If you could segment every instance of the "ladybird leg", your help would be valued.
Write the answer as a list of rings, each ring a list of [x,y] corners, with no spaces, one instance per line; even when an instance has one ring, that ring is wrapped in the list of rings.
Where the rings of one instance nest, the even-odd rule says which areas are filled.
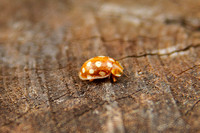
[[[91,82],[95,79],[91,79],[88,81],[92,81]]]
[[[111,74],[108,76],[109,80],[112,76],[112,74]]]
[[[114,83],[115,82],[117,81],[116,77],[112,75],[112,79]]]

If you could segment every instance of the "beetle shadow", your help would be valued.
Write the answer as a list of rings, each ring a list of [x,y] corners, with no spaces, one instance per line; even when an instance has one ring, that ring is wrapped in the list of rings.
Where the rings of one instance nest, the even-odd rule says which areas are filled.
[[[96,79],[92,81],[88,81],[88,84],[101,84],[109,82],[113,82],[112,79],[108,78],[103,78],[105,79]]]

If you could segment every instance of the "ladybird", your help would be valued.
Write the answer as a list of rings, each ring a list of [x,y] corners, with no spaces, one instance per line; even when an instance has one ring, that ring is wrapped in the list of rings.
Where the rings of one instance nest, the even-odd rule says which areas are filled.
[[[117,82],[116,77],[120,77],[123,73],[123,68],[118,61],[117,61],[112,58],[105,56],[96,56],[98,57],[94,57],[86,61],[82,66],[79,73],[79,76],[81,80],[88,80],[93,81],[95,79],[101,79],[106,78],[111,76],[113,80],[113,82]]]

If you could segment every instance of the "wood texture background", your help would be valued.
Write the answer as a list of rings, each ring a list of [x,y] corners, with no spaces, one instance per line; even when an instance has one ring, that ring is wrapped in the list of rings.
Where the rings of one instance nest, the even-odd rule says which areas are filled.
[[[106,132],[110,133],[137,132],[200,132],[200,13],[200,0],[137,0],[131,1],[115,0],[83,0],[10,0],[0,0],[0,133],[10,132],[31,133],[39,132],[43,133],[87,132]],[[121,76],[116,83],[112,83],[109,79],[97,80],[93,82],[81,81],[77,74],[82,64],[88,59],[98,55],[104,55],[112,57],[119,60],[124,67],[127,76]]]

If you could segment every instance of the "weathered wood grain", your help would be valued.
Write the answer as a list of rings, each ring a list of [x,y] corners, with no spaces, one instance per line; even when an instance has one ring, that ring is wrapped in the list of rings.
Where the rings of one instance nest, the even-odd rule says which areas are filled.
[[[200,1],[196,0],[185,0],[167,1],[159,0],[125,1],[121,0],[113,1],[95,1],[89,0],[83,1],[57,0],[45,0],[41,1],[37,0],[17,0],[13,1],[9,0],[1,0],[0,5],[0,132],[53,132],[110,132],[108,133],[126,132],[200,132],[200,20]],[[97,80],[93,82],[81,81],[77,74],[82,64],[85,60],[98,55],[104,55],[112,57],[119,60],[124,67],[126,76],[121,76],[116,83],[112,83],[109,79]]]

